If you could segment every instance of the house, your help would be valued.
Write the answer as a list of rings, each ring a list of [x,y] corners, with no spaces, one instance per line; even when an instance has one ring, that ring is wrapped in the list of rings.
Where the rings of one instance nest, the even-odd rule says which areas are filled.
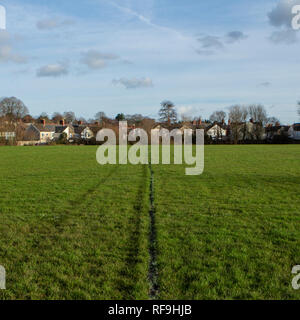
[[[12,131],[0,131],[0,138],[2,138],[6,140],[14,140],[16,137],[16,133]]]
[[[25,131],[24,137],[24,141],[31,141],[36,143],[43,144],[50,142],[50,141],[59,139],[62,134],[65,133],[68,140],[72,139],[74,136],[74,129],[72,125],[64,125],[64,121],[62,121],[60,125],[51,124],[47,124],[46,125],[45,120],[42,120],[40,124],[30,124]]]
[[[233,143],[233,141],[237,142],[242,141],[244,142],[249,141],[261,141],[266,139],[266,134],[265,129],[261,123],[255,122],[251,118],[250,121],[235,123],[234,123],[229,120],[227,129],[227,133],[228,139],[230,139]]]
[[[43,123],[39,124],[30,124],[28,128],[26,130],[24,136],[24,140],[27,141],[38,141],[38,143],[46,143],[54,139],[55,129],[55,125],[46,125],[44,121]]]
[[[290,127],[288,131],[288,134],[289,138],[295,140],[300,141],[300,123],[296,123]]]
[[[81,138],[85,140],[89,140],[93,138],[94,136],[95,138],[95,135],[93,131],[92,131],[90,127],[86,127],[81,133]]]
[[[96,138],[98,131],[102,129],[101,128],[99,125],[95,124],[96,125],[75,125],[74,128],[75,137],[76,139],[89,140],[93,138]]]
[[[268,125],[265,129],[265,139],[270,142],[286,139],[288,136],[288,132],[290,128],[289,126],[283,126],[279,124],[274,125],[276,126],[270,125]]]
[[[16,139],[16,126],[12,124],[10,124],[4,121],[4,122],[1,123],[0,128],[0,139],[5,141],[12,140]]]
[[[223,123],[219,123],[215,122],[207,127],[206,129],[206,133],[208,137],[209,137],[213,140],[223,140],[226,138],[227,134],[227,127],[223,121]]]
[[[61,134],[65,134],[67,140],[71,140],[75,138],[75,132],[74,128],[71,124],[65,125],[65,123],[63,119],[62,121],[61,119],[60,124],[61,125],[55,126],[55,131],[53,137],[56,141],[57,140],[63,135]]]
[[[78,140],[79,139],[81,139],[82,135],[82,133],[86,127],[86,126],[80,124],[78,125],[73,125],[74,131],[74,138]]]

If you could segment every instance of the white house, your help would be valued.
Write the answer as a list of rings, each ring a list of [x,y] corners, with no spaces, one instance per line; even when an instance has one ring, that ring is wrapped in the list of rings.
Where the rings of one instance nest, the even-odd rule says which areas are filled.
[[[53,138],[55,139],[59,139],[62,134],[66,134],[67,141],[68,140],[73,139],[75,135],[74,129],[72,125],[60,125],[55,127],[55,132]]]
[[[294,140],[300,140],[300,123],[297,123],[290,127],[290,128],[288,132],[289,139],[290,138]]]
[[[207,130],[207,134],[211,139],[216,140],[220,139],[219,140],[223,139],[227,135],[227,131],[225,127],[220,124],[216,123],[214,123],[214,124],[208,127]]]
[[[88,127],[86,127],[81,133],[81,138],[85,140],[88,140],[93,138],[94,136],[94,134],[92,130]]]

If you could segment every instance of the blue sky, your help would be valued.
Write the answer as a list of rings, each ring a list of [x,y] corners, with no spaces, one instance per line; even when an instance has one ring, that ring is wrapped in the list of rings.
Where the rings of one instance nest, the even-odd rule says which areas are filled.
[[[300,97],[299,85],[300,75],[299,55],[300,47],[300,31],[291,30],[291,5],[300,4],[300,0],[206,0],[78,0],[74,1],[64,0],[41,1],[35,0],[0,0],[0,4],[7,8],[7,31],[0,31],[0,96],[16,96],[24,101],[33,116],[45,111],[49,114],[72,110],[79,116],[90,118],[100,110],[112,117],[121,112],[128,114],[140,113],[156,118],[162,100],[169,99],[175,103],[180,114],[207,117],[215,110],[225,110],[233,104],[263,103],[270,115],[278,117],[284,123],[297,122],[296,102]]]

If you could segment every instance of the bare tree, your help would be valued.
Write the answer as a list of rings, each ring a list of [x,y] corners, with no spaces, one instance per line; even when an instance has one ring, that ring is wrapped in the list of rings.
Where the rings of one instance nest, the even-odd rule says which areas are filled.
[[[78,124],[79,122],[82,123],[87,123],[87,120],[83,117],[79,117],[78,120]]]
[[[223,111],[215,111],[210,117],[210,121],[212,122],[216,122],[220,123],[225,120],[227,116],[225,112]]]
[[[60,121],[64,119],[63,115],[57,112],[55,112],[52,116],[52,121],[56,122],[54,123],[59,123]]]
[[[144,116],[140,114],[135,114],[131,115],[126,115],[125,118],[130,124],[134,124],[139,125],[142,121],[144,118]]]
[[[280,126],[280,120],[278,118],[274,117],[271,117],[267,118],[266,124],[269,124],[274,126],[279,124]]]
[[[257,105],[253,104],[255,105],[250,105],[248,108],[249,114],[254,125],[253,128],[253,133],[254,137],[257,141],[261,140],[263,132],[264,132],[264,127],[267,121],[267,113],[265,107],[259,104]]]
[[[73,122],[76,118],[75,113],[71,111],[67,111],[69,112],[64,112],[63,116],[66,122],[67,123],[69,124]]]
[[[300,118],[300,101],[298,101],[298,114]]]
[[[97,113],[96,112],[95,119],[95,120],[100,122],[102,124],[105,119],[107,118],[106,114],[102,111],[101,111]]]
[[[41,114],[37,119],[40,123],[41,120],[45,120],[46,122],[49,121],[49,117],[47,113],[46,112],[42,112]]]
[[[229,110],[229,118],[231,122],[231,129],[232,137],[235,143],[236,144],[237,144],[240,138],[240,134],[242,129],[243,138],[241,139],[245,140],[247,129],[246,122],[248,114],[248,111],[246,107],[238,105],[234,105],[236,106],[232,106]]]
[[[175,105],[170,101],[163,101],[161,104],[161,108],[159,112],[160,120],[162,122],[163,122],[167,123],[170,128],[171,124],[176,122],[177,120],[177,113],[175,109]]]
[[[12,98],[4,98],[0,103],[0,116],[4,116],[5,117],[11,122],[15,122],[19,120],[25,116],[29,113],[28,109],[22,101],[14,97],[10,97]]]

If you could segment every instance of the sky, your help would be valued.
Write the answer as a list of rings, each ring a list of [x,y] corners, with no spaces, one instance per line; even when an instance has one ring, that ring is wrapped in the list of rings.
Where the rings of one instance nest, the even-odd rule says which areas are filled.
[[[283,124],[291,124],[298,121],[296,105],[300,97],[300,30],[294,31],[291,24],[293,17],[291,10],[293,5],[300,4],[300,0],[127,0],[21,0],[0,0],[0,4],[6,8],[6,30],[0,30],[0,97],[15,96],[24,102],[32,115],[37,116],[44,112],[51,115],[55,112],[74,111],[78,117],[93,118],[97,112],[103,111],[112,118],[118,113],[131,114],[140,113],[146,116],[157,118],[162,100],[170,100],[175,104],[179,115],[207,118],[216,110],[228,111],[229,107],[235,104],[262,103],[270,115],[279,118]]]

